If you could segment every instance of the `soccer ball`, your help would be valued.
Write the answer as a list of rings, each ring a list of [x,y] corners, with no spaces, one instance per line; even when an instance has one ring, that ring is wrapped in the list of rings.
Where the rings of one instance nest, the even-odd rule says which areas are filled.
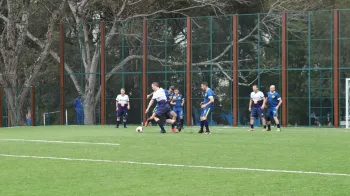
[[[139,126],[136,128],[136,132],[141,133],[143,132],[143,127]]]

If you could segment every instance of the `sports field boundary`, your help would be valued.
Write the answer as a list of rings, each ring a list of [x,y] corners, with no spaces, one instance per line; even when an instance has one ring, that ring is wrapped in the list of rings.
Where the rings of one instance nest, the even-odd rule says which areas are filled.
[[[249,168],[228,167],[212,166],[189,165],[177,164],[154,163],[148,162],[123,161],[113,160],[88,159],[84,158],[71,158],[57,157],[43,156],[21,155],[4,154],[0,154],[0,157],[22,158],[31,159],[43,159],[54,160],[69,161],[92,162],[115,163],[123,164],[146,165],[156,166],[171,167],[195,168],[202,169],[225,170],[248,171],[266,172],[277,173],[303,174],[315,175],[334,176],[339,176],[350,177],[350,174],[339,173],[323,172],[308,171],[288,170],[267,169]]]
[[[11,142],[27,142],[44,143],[51,143],[68,144],[77,144],[94,145],[99,145],[114,146],[118,146],[121,144],[115,143],[104,143],[86,142],[82,142],[70,141],[66,141],[48,140],[38,140],[20,139],[10,139],[2,138],[4,139],[0,139],[0,141]]]

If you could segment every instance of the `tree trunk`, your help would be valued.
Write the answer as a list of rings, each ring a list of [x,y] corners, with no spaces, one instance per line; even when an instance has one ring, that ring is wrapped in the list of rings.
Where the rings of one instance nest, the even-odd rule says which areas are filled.
[[[85,125],[94,125],[95,123],[95,109],[94,104],[84,104],[84,121]]]

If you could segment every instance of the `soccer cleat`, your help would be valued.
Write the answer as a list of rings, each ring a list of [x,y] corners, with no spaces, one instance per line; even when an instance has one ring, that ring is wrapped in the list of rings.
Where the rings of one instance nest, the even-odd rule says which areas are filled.
[[[144,125],[146,128],[149,124],[149,123],[147,119],[146,122],[145,121]]]
[[[278,132],[281,132],[281,129],[279,128],[278,127],[276,131]]]
[[[210,131],[206,131],[205,134],[211,134],[211,132]]]
[[[205,132],[202,130],[201,130],[197,133],[202,134]]]
[[[261,130],[264,132],[269,131],[266,129]]]
[[[271,131],[271,128],[268,128],[267,131]]]
[[[161,134],[165,134],[167,132],[165,131],[160,131]]]
[[[247,131],[251,132],[255,130],[254,129],[250,129]]]
[[[181,132],[182,126],[180,123],[177,123],[176,128],[178,131],[179,132]]]

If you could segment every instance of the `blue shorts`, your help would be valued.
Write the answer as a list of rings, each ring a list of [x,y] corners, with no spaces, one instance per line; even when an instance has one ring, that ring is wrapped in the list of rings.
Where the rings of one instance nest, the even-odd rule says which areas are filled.
[[[249,116],[257,118],[263,118],[264,114],[263,115],[263,110],[259,107],[260,108],[256,107],[253,107],[251,110],[251,115]]]
[[[272,117],[277,117],[277,111],[275,107],[273,108],[268,108],[267,115],[266,114],[267,119],[271,118]]]
[[[160,118],[161,116],[165,116],[166,119],[172,119],[171,113],[170,115],[171,109],[170,107],[167,103],[166,105],[157,107],[157,111],[155,112],[157,117]]]
[[[212,112],[213,108],[208,107],[206,108],[202,108],[201,115],[201,117],[206,117],[207,118],[211,112]]]
[[[183,117],[183,108],[174,108],[174,112],[176,113],[178,117]]]
[[[127,111],[125,110],[118,110],[116,113],[116,115],[117,117],[125,119],[127,115]]]

